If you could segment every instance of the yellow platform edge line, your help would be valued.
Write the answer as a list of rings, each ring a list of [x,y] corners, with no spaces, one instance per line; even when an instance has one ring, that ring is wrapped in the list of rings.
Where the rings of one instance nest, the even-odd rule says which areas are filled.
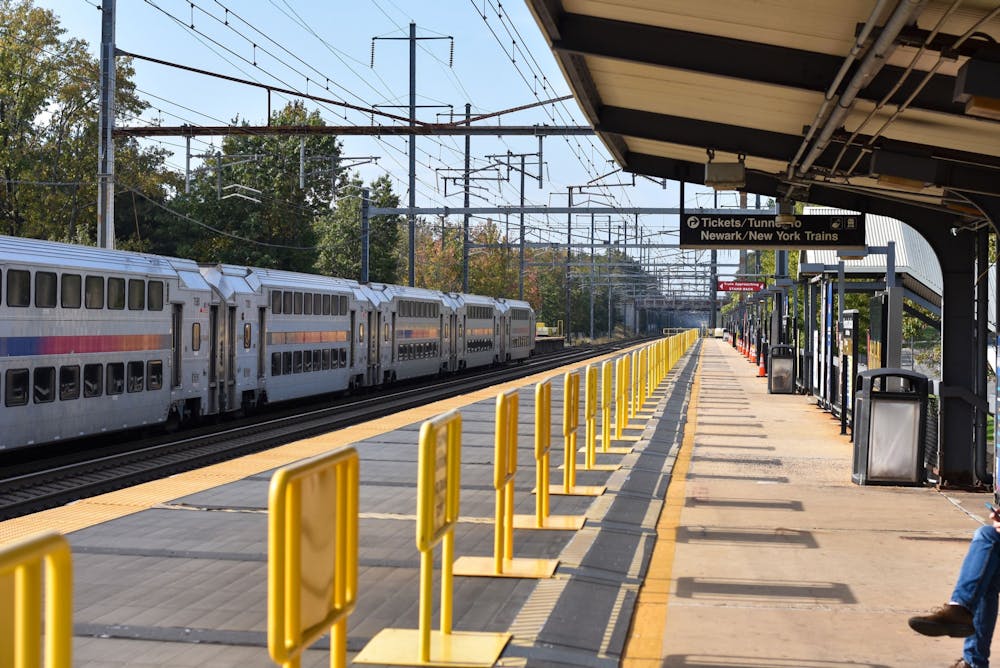
[[[631,347],[456,397],[442,400],[363,423],[235,459],[86,499],[30,515],[0,522],[0,545],[22,539],[43,531],[55,531],[65,534],[133,514],[184,496],[204,491],[297,461],[333,450],[338,447],[393,431],[404,426],[432,418],[449,410],[466,406],[495,397],[497,393],[534,384],[544,379],[622,355],[646,344],[637,344]]]
[[[620,664],[621,668],[649,668],[661,666],[664,650],[663,646],[676,544],[676,533],[684,505],[687,474],[690,466],[697,416],[697,398],[700,387],[701,359],[700,355],[691,390],[685,433],[672,472],[664,503],[656,527],[657,537],[644,580],[640,588],[630,629]]]

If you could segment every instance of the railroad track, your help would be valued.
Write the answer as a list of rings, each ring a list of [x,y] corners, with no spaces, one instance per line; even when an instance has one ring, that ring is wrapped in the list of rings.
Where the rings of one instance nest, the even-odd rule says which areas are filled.
[[[367,421],[431,402],[474,391],[617,350],[638,343],[634,340],[562,352],[532,359],[520,365],[487,371],[472,372],[441,381],[366,395],[354,395],[336,404],[288,414],[272,415],[234,425],[220,425],[203,433],[173,435],[145,442],[131,441],[123,451],[111,451],[96,457],[73,462],[63,458],[42,461],[38,467],[0,478],[0,521],[55,507],[80,499],[212,464]]]

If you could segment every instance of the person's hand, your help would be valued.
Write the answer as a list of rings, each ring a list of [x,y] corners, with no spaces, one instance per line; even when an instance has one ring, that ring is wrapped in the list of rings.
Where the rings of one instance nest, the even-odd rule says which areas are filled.
[[[1000,534],[1000,509],[995,509],[991,511],[989,517],[995,530]]]

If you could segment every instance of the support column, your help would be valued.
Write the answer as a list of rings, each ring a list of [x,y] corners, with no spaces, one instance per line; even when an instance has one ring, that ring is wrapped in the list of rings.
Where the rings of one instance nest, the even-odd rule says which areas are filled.
[[[115,66],[115,23],[116,9],[115,0],[105,0],[101,3],[102,19],[102,30],[100,54],[99,135],[98,196],[97,246],[102,248],[115,249],[114,211],[114,144],[113,137],[115,110],[116,71]]]

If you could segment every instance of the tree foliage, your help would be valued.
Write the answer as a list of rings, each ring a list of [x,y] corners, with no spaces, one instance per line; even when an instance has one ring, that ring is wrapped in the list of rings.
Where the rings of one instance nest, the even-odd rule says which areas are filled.
[[[321,274],[345,278],[360,279],[361,255],[361,190],[364,182],[356,174],[346,187],[342,187],[335,209],[317,218],[315,225],[318,242],[318,251],[314,267]],[[400,266],[399,246],[405,221],[401,216],[381,216],[369,217],[369,280],[375,282],[398,283]],[[399,207],[399,197],[392,191],[392,182],[387,174],[370,183],[369,189],[370,207]]]
[[[98,135],[99,67],[97,60],[89,56],[85,41],[65,37],[57,17],[51,11],[35,7],[30,0],[0,0],[0,12],[4,25],[0,37],[0,229],[5,234],[91,243],[96,236]],[[163,167],[164,151],[141,147],[134,140],[116,140],[116,172],[121,182],[161,200],[167,195],[171,181]],[[130,59],[117,60],[116,112],[119,123],[135,116],[147,107],[136,94]],[[116,225],[124,230],[123,237],[130,235],[141,212],[123,187],[118,187]]]

